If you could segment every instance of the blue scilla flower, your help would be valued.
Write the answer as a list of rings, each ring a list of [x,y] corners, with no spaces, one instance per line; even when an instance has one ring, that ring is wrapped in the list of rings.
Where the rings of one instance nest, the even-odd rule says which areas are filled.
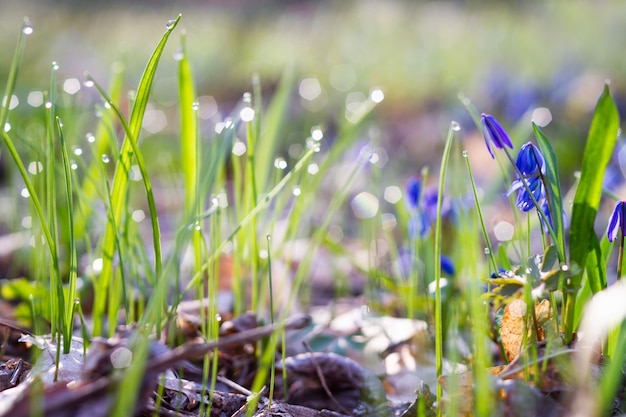
[[[500,149],[504,149],[505,145],[513,150],[513,145],[509,136],[504,129],[494,117],[488,114],[482,113],[481,118],[482,131],[487,148],[492,158],[495,158],[493,147]]]
[[[626,201],[622,200],[622,201],[617,202],[611,215],[609,221],[606,234],[609,241],[612,242],[616,239],[619,230],[621,230],[623,236],[626,226],[625,222],[626,212]]]
[[[541,152],[532,142],[528,142],[521,147],[516,160],[516,165],[520,172],[525,177],[544,175],[546,174],[545,160]]]
[[[506,194],[508,196],[517,190],[518,193],[516,203],[517,207],[523,212],[527,212],[535,207],[534,203],[528,191],[524,185],[522,180],[519,179],[514,181],[511,187]],[[528,177],[526,181],[531,192],[536,201],[539,202],[545,198],[545,190],[541,178],[537,177]]]

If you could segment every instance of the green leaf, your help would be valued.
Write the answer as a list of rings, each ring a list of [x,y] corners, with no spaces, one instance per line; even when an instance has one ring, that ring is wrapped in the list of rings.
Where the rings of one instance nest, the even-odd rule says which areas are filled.
[[[558,169],[557,157],[548,139],[534,122],[533,127],[534,133],[541,151],[544,157],[546,165],[547,189],[550,206],[552,223],[556,237],[553,237],[557,246],[560,260],[565,262],[565,244],[563,214],[563,207]]]
[[[99,278],[95,295],[93,316],[101,318],[94,321],[94,334],[99,335],[102,331],[102,320],[108,296],[107,290],[113,277],[113,256],[116,244],[116,225],[121,224],[122,215],[125,204],[125,197],[127,192],[130,168],[134,149],[142,127],[142,122],[151,89],[158,64],[166,43],[171,33],[180,20],[180,14],[167,28],[161,40],[155,49],[145,69],[139,84],[128,127],[130,135],[126,135],[122,144],[118,162],[115,170],[111,192],[112,212],[107,225],[102,248],[103,252],[103,266]],[[111,323],[110,330],[114,331],[115,323]],[[155,259],[156,264],[160,263],[160,259]]]
[[[597,103],[587,140],[583,157],[580,181],[576,192],[572,214],[570,234],[570,264],[576,264],[582,267],[587,266],[587,258],[591,250],[598,245],[598,239],[595,233],[594,224],[602,193],[602,184],[605,171],[613,152],[616,143],[619,126],[619,116],[617,108],[610,94],[609,87],[605,86],[603,93]],[[564,325],[566,339],[570,340],[573,330],[573,324],[576,299],[576,293],[580,287],[584,271],[570,278],[566,284],[565,298]]]
[[[185,208],[187,213],[193,213],[197,198],[196,194],[197,188],[197,165],[198,161],[197,144],[197,123],[196,116],[193,106],[196,97],[192,70],[186,52],[184,37],[181,40],[182,57],[179,62],[178,67],[179,102],[180,116],[181,156],[181,167],[184,175],[186,191],[186,203]]]

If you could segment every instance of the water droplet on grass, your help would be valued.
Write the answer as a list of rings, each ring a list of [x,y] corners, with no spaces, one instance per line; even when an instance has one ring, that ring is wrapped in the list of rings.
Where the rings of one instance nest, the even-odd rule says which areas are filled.
[[[245,143],[241,141],[237,140],[233,145],[232,153],[237,156],[241,156],[245,153],[247,149]]]
[[[468,158],[469,154],[467,150],[463,150],[462,155],[464,158]]]
[[[320,141],[323,137],[324,136],[323,132],[321,128],[316,126],[311,129],[311,138],[316,141]]]
[[[319,171],[319,166],[315,163],[311,163],[307,168],[307,172],[312,175],[314,175],[318,173]]]
[[[51,66],[53,71],[57,71],[59,68],[59,66],[56,61],[53,61],[51,64]]]
[[[297,197],[297,196],[301,195],[301,190],[299,186],[294,186],[292,190],[292,194]]]
[[[22,188],[20,195],[24,198],[29,198],[30,196],[30,194],[27,188]]]
[[[255,116],[255,110],[250,107],[244,107],[240,112],[240,116],[243,122],[249,122],[253,120]]]
[[[274,164],[275,168],[282,170],[286,169],[287,167],[287,163],[285,159],[281,157],[275,159]]]
[[[192,110],[197,111],[199,110],[200,106],[199,102],[196,101],[192,103]]]
[[[166,29],[171,29],[174,25],[176,22],[176,20],[175,19],[171,19],[166,22]]]
[[[461,129],[461,127],[459,123],[455,121],[452,121],[450,126],[453,131],[460,131]]]
[[[77,170],[78,168],[78,164],[76,162],[72,161],[70,165],[70,168],[73,170]]]
[[[92,88],[94,86],[94,82],[91,80],[86,80],[83,84],[84,87],[88,88]]]
[[[4,132],[9,132],[11,130],[11,126],[10,123],[6,122],[5,123],[4,128]]]
[[[102,162],[106,164],[108,164],[110,162],[110,158],[107,154],[103,154],[101,157]]]
[[[485,247],[487,248],[484,248],[484,253],[485,255],[489,255],[491,253],[489,248]]]
[[[375,103],[379,103],[383,101],[384,99],[384,94],[382,90],[377,88],[370,90],[370,100]]]
[[[22,30],[23,34],[28,35],[32,34],[34,30],[32,25],[29,21],[25,21],[22,27]]]
[[[84,153],[83,152],[82,148],[78,147],[75,147],[73,151],[74,155],[79,156],[80,156]]]
[[[93,133],[89,132],[86,135],[86,139],[88,143],[94,143],[96,139]]]
[[[248,105],[252,103],[252,94],[249,92],[244,92],[242,99],[243,103]]]

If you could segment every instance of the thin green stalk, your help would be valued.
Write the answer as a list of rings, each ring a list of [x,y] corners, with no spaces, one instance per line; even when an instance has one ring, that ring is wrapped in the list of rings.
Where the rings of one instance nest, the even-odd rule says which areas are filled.
[[[68,286],[66,311],[67,313],[64,337],[64,350],[68,352],[71,346],[71,341],[74,318],[74,311],[76,295],[77,267],[77,256],[74,223],[74,211],[72,179],[71,167],[66,144],[62,121],[57,116],[56,121],[60,141],[65,180],[66,196],[66,200],[68,216],[70,261],[69,268]]]
[[[439,180],[437,208],[437,218],[435,227],[434,248],[435,283],[436,283],[435,298],[435,329],[436,365],[437,377],[440,378],[443,373],[443,332],[442,309],[440,281],[441,281],[441,272],[442,228],[442,209],[445,187],[445,182],[448,163],[451,151],[451,146],[455,135],[457,123],[453,122],[450,126],[443,153],[440,171]],[[439,382],[437,384],[437,403],[441,404],[443,393],[443,388]],[[438,407],[438,415],[441,416],[442,412],[441,407]]]
[[[497,275],[498,269],[497,264],[493,250],[485,224],[483,215],[473,175],[470,164],[469,155],[467,151],[463,151],[463,155],[465,160],[468,174],[472,190],[478,216],[486,246],[489,251],[489,257],[493,270]]]
[[[273,283],[272,276],[271,253],[271,235],[268,233],[266,237],[267,241],[267,248],[268,256],[267,254],[268,270],[269,296],[269,304],[270,324],[275,324],[274,316]],[[271,356],[270,373],[269,398],[268,409],[270,409],[274,394],[275,376],[275,360],[276,356],[275,354]],[[274,346],[278,343],[275,341],[276,335],[272,333],[270,346]],[[280,334],[284,334],[284,329],[282,329]],[[284,344],[283,346],[283,352],[284,350]]]

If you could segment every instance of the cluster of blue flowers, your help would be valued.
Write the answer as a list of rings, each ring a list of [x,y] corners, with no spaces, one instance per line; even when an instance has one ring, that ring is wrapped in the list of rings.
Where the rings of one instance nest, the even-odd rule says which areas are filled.
[[[516,169],[516,179],[512,184],[506,195],[517,192],[516,205],[522,212],[527,212],[534,208],[539,207],[552,226],[551,213],[549,202],[546,191],[545,179],[546,173],[545,159],[541,152],[531,141],[521,147],[515,163]],[[491,156],[495,159],[494,148],[506,150],[505,146],[513,149],[512,141],[506,131],[493,116],[483,113],[480,118],[483,129],[483,134],[487,148]]]

